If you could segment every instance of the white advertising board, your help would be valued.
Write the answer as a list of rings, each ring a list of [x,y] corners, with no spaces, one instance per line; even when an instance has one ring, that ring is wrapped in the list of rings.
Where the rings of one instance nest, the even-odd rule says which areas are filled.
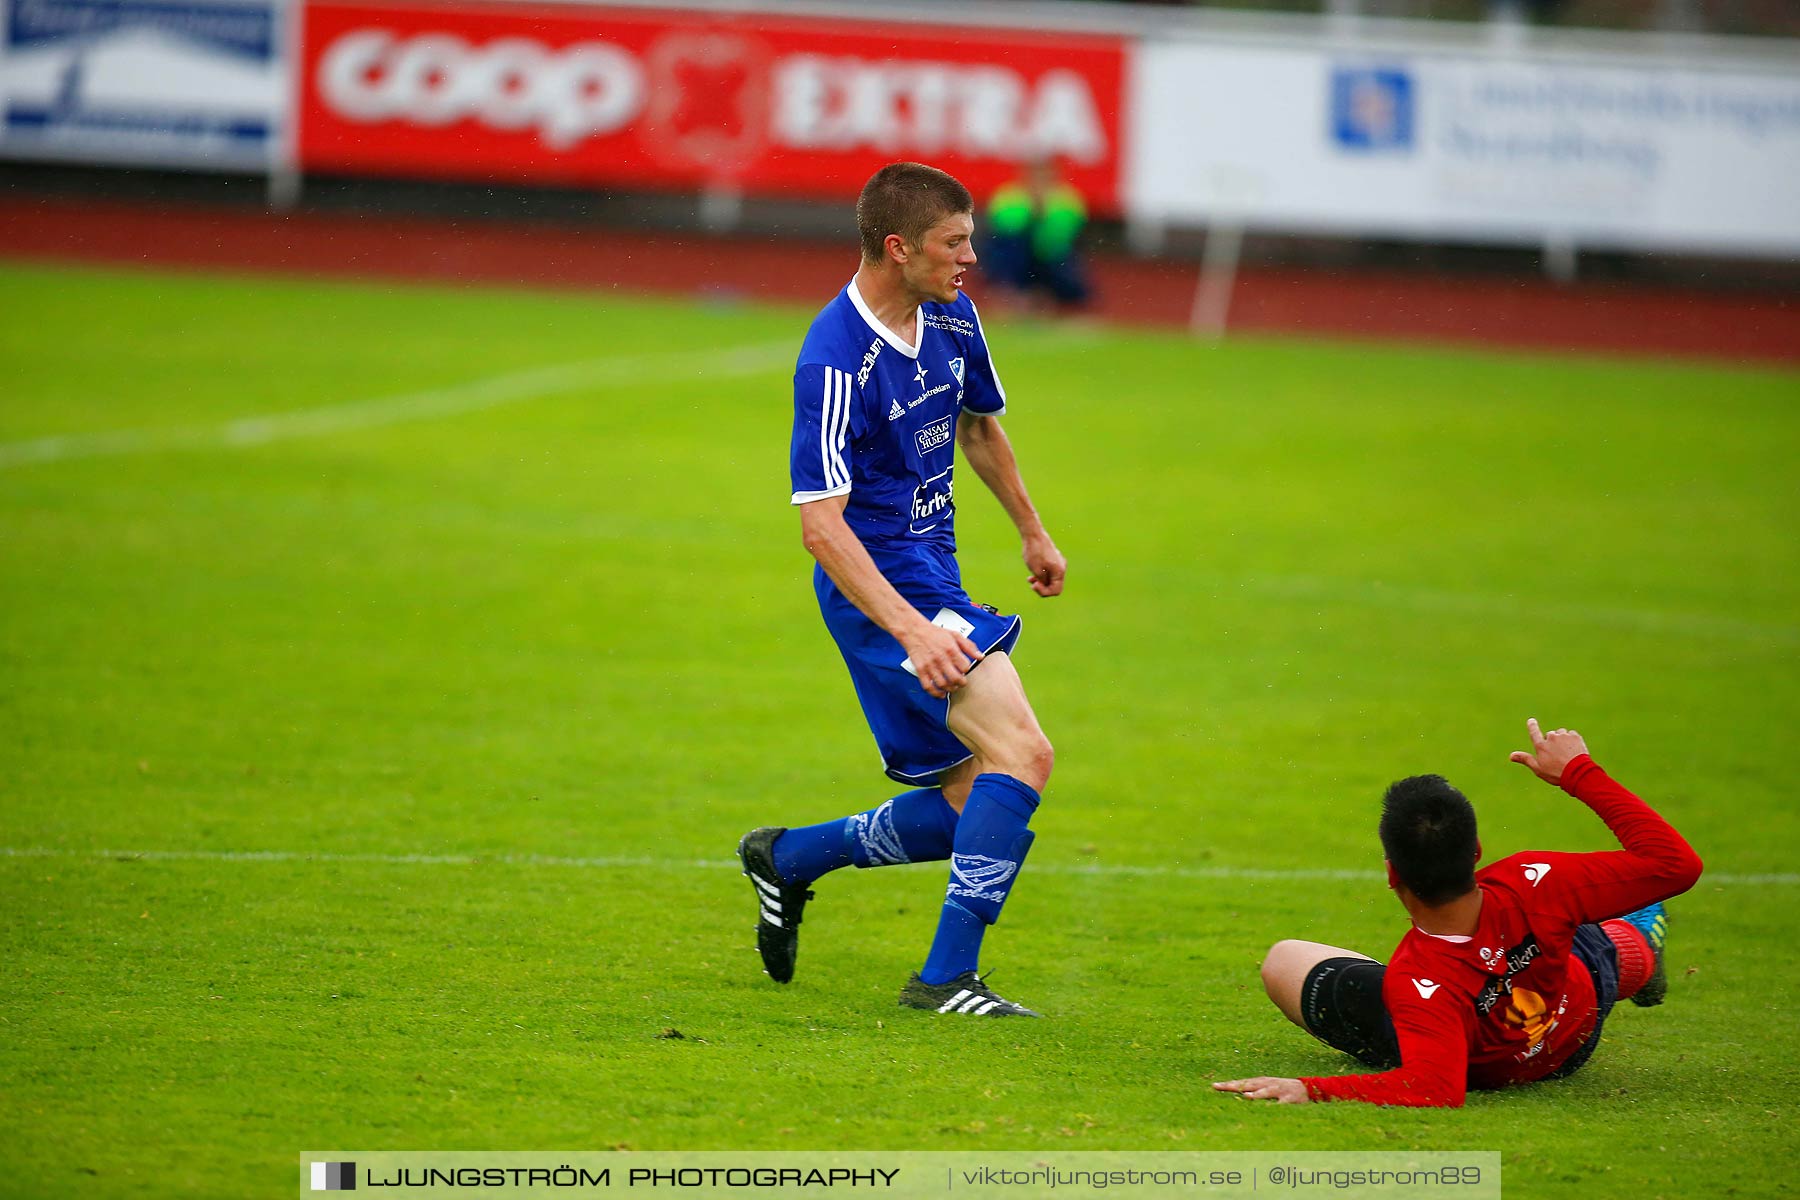
[[[1177,225],[1232,221],[1253,228],[1426,239],[1537,242],[1553,239],[1594,246],[1765,254],[1800,254],[1800,66],[1786,71],[1763,62],[1735,67],[1534,59],[1523,54],[1148,42],[1139,48],[1132,91],[1134,146],[1123,187],[1127,208],[1138,219]]]
[[[280,148],[288,88],[283,48],[283,10],[277,0],[6,0],[0,29],[0,156],[243,171],[266,171]]]

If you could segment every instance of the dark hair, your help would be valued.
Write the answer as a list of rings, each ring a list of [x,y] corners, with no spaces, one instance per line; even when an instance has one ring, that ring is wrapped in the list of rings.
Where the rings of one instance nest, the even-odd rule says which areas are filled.
[[[973,197],[967,188],[954,177],[938,169],[915,162],[898,162],[882,167],[867,181],[856,203],[856,219],[865,261],[882,262],[886,236],[897,233],[908,246],[917,246],[925,233],[949,215],[973,212]]]
[[[1391,785],[1385,794],[1379,832],[1386,856],[1398,880],[1425,904],[1437,905],[1464,895],[1475,887],[1474,866],[1479,847],[1475,811],[1465,796],[1439,775],[1410,776]]]

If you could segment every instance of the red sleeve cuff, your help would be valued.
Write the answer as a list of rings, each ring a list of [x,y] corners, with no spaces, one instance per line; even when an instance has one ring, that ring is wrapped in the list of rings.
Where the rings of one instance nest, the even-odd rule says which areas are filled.
[[[1598,772],[1603,776],[1605,771],[1586,753],[1577,756],[1566,765],[1559,780],[1559,786],[1571,795],[1576,795],[1581,780],[1591,772]]]

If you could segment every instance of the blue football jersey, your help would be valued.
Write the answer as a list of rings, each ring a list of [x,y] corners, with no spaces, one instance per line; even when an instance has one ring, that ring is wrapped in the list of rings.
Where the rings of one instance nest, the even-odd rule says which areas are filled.
[[[909,544],[954,552],[954,468],[956,423],[962,410],[991,416],[1005,411],[1005,393],[994,370],[974,303],[964,294],[951,304],[926,303],[920,307],[911,344],[879,324],[851,281],[816,317],[804,341],[794,376],[794,417],[790,463],[794,505],[848,493],[845,521],[870,550],[902,550]]]

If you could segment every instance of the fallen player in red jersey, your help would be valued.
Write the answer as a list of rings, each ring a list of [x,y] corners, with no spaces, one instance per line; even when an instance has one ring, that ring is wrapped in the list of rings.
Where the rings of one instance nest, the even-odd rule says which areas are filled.
[[[1619,840],[1622,850],[1588,853],[1527,851],[1475,871],[1480,852],[1474,810],[1465,797],[1440,776],[1417,776],[1393,784],[1386,793],[1380,829],[1391,887],[1414,923],[1386,966],[1353,951],[1289,939],[1272,947],[1261,968],[1266,992],[1289,1020],[1381,1072],[1305,1078],[1260,1077],[1214,1083],[1215,1090],[1288,1103],[1343,1099],[1402,1106],[1461,1106],[1468,1088],[1489,1089],[1570,1075],[1591,1057],[1613,1003],[1628,998],[1640,1006],[1660,1005],[1667,987],[1662,955],[1667,921],[1661,902],[1690,889],[1701,875],[1702,861],[1676,829],[1594,763],[1580,734],[1562,728],[1545,735],[1534,718],[1527,723],[1533,748],[1510,757],[1590,807]]]

